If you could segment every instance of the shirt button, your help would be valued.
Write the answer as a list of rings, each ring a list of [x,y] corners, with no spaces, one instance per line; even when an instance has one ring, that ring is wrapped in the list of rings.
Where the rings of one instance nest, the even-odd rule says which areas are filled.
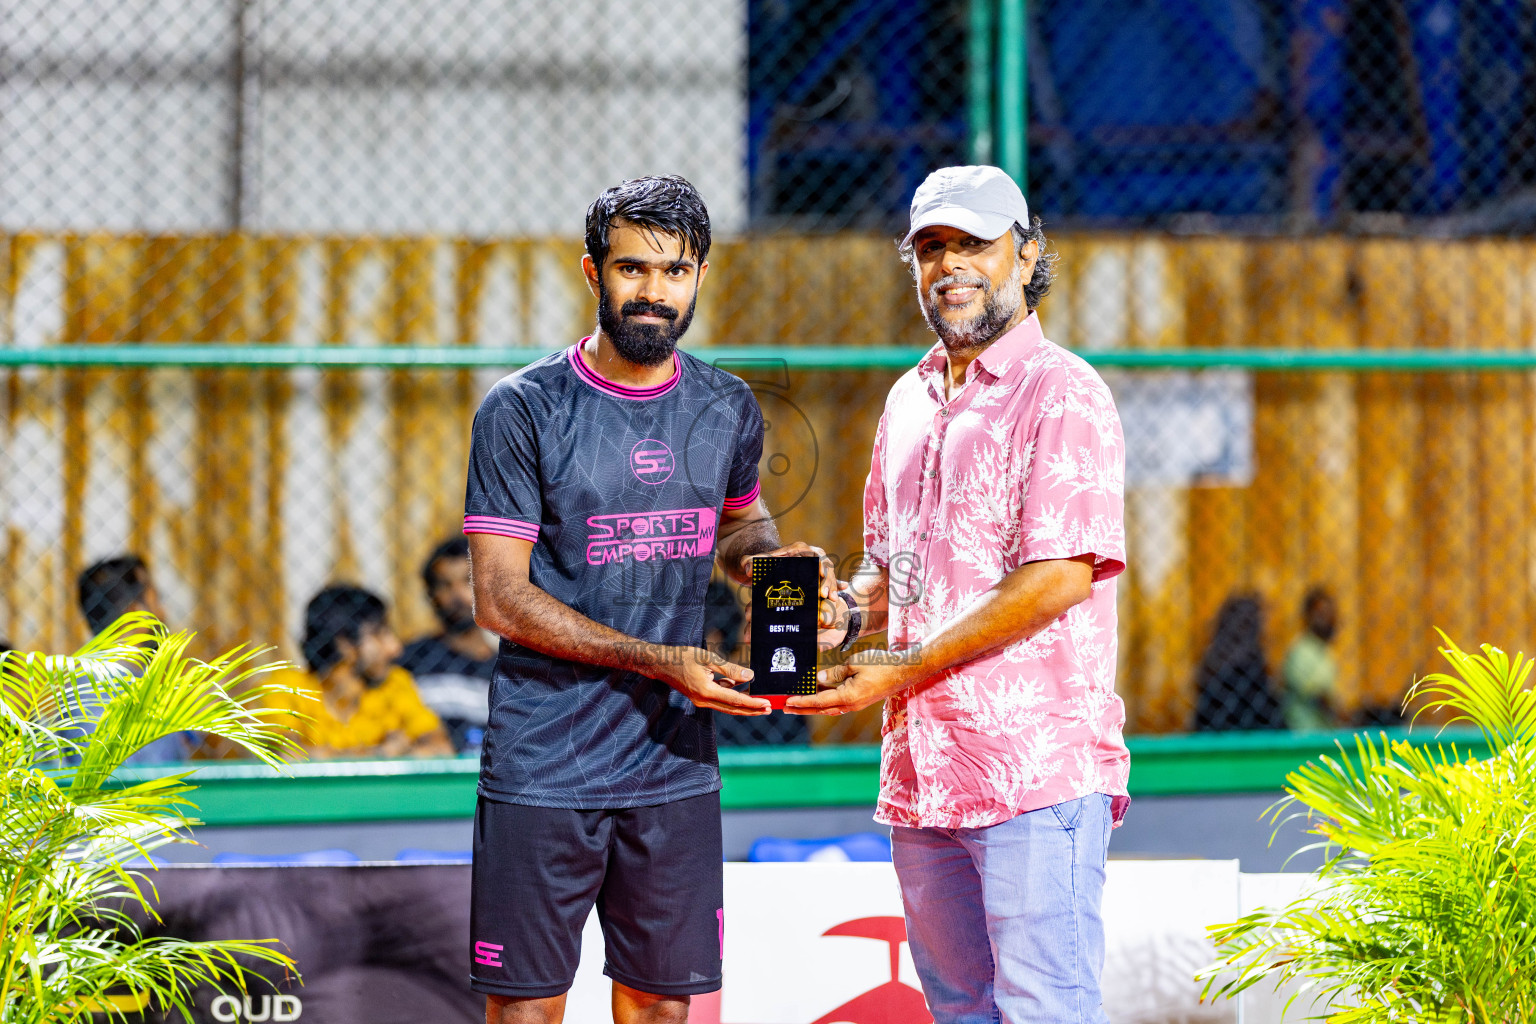
[[[926,541],[927,537],[926,532],[920,534],[920,540]]]
[[[949,411],[947,407],[941,409],[941,415],[947,417]]]

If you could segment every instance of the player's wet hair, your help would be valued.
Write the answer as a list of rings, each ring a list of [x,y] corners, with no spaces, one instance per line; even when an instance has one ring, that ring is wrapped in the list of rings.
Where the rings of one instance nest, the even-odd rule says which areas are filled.
[[[334,585],[319,592],[306,607],[305,631],[302,646],[307,663],[316,674],[323,674],[341,660],[342,655],[337,643],[338,638],[344,638],[354,645],[359,643],[364,627],[382,625],[386,617],[386,606],[380,597],[364,589],[346,585]]]
[[[601,271],[610,250],[610,231],[617,220],[683,239],[685,254],[690,254],[701,263],[707,259],[712,240],[709,216],[703,198],[691,183],[677,174],[629,179],[604,191],[589,206],[586,216],[585,241],[586,251]]]
[[[79,606],[92,633],[100,632],[143,598],[150,584],[149,571],[143,559],[135,555],[129,554],[99,561],[82,571],[77,580]]]

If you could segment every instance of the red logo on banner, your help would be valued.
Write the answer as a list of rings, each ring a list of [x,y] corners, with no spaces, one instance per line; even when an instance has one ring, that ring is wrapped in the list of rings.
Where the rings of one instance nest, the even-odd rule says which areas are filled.
[[[861,937],[886,941],[889,947],[890,981],[854,998],[819,1018],[812,1024],[833,1024],[840,1021],[849,1024],[932,1024],[932,1016],[920,991],[899,981],[900,945],[907,940],[904,921],[901,917],[868,917],[845,922],[828,929],[823,935]]]

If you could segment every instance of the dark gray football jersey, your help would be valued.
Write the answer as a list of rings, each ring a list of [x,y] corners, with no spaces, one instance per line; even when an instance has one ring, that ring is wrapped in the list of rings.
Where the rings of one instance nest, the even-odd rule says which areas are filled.
[[[574,346],[505,377],[490,390],[475,417],[468,474],[464,532],[493,533],[533,541],[530,582],[587,617],[642,640],[659,644],[699,646],[704,636],[704,599],[711,573],[717,531],[724,509],[747,507],[758,495],[757,467],[763,444],[763,417],[744,381],[680,351],[673,378],[655,388],[633,389],[611,383],[587,366]],[[503,638],[491,686],[489,721],[482,751],[480,793],[491,798],[540,806],[589,809],[654,805],[718,790],[720,782],[712,717],[665,684],[637,674],[550,657]]]

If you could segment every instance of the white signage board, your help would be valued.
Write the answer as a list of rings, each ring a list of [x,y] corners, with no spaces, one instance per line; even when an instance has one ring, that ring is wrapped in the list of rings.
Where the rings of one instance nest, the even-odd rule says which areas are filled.
[[[1240,370],[1180,371],[1130,371],[1106,370],[1103,375],[1113,392],[1126,440],[1126,485],[1130,488],[1149,486],[1248,486],[1254,476],[1254,399],[1252,374]]]
[[[930,1024],[904,935],[901,901],[894,872],[889,863],[730,864],[725,865],[724,988],[717,996],[695,997],[690,1019],[697,1024]],[[1182,1022],[1189,1024],[1228,1024],[1237,1020],[1236,1002],[1202,1006],[1193,973],[1214,957],[1205,926],[1237,917],[1240,879],[1235,861],[1112,861],[1109,865],[1104,907],[1107,942],[1104,987],[1106,1010],[1114,1024]],[[581,964],[568,1004],[566,1020],[598,1023],[610,1019],[610,982],[601,974],[603,942],[594,914],[584,934]]]

